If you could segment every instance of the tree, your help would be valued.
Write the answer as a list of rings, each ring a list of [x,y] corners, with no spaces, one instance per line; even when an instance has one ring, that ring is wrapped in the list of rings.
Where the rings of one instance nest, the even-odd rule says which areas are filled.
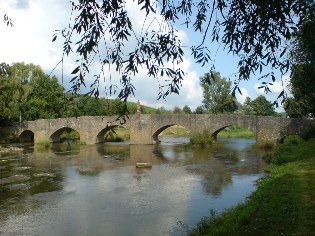
[[[178,106],[175,106],[173,110],[173,114],[182,114],[183,113],[182,109]]]
[[[194,113],[197,114],[205,114],[206,113],[204,108],[202,106],[198,106],[198,108],[197,106]]]
[[[272,116],[276,115],[273,104],[266,99],[265,96],[261,95],[259,96],[251,102],[250,102],[249,106],[252,107],[253,111],[255,115],[264,116]]]
[[[216,114],[219,113],[232,113],[237,110],[237,106],[235,98],[230,94],[231,86],[231,82],[226,80],[219,75],[218,71],[213,73],[207,73],[202,77],[200,78],[201,84],[203,91],[203,104],[205,108],[208,112]]]
[[[2,63],[0,66],[0,118],[1,124],[6,124],[23,119],[24,120],[33,120],[41,118],[55,118],[63,116],[64,104],[64,98],[63,94],[64,88],[58,83],[58,79],[55,77],[50,78],[49,76],[44,73],[40,67],[32,64],[16,63],[9,65]]]
[[[38,77],[33,76],[30,81],[31,90],[29,94],[29,99],[23,103],[22,110],[24,120],[49,119],[58,118],[62,117],[65,103],[64,96],[64,88],[58,83],[58,79],[55,76],[51,78],[47,75],[40,71],[41,75]]]
[[[64,45],[63,50],[65,55],[75,54],[77,58],[77,65],[73,72],[73,90],[78,91],[81,85],[85,85],[86,77],[90,74],[89,65],[95,64],[95,59],[99,58],[100,70],[95,76],[95,80],[91,87],[90,94],[99,95],[99,80],[105,76],[104,68],[114,68],[120,75],[120,86],[117,94],[118,98],[126,102],[129,96],[134,94],[134,88],[132,80],[138,72],[138,68],[146,68],[149,77],[157,77],[164,78],[164,82],[160,83],[159,87],[158,98],[164,98],[171,93],[178,93],[185,74],[180,65],[184,55],[184,49],[177,33],[179,25],[183,25],[201,34],[201,41],[191,46],[191,53],[199,64],[208,66],[213,70],[217,48],[210,50],[207,44],[209,41],[216,42],[229,52],[239,57],[237,78],[233,90],[233,94],[238,87],[238,83],[242,80],[249,80],[251,75],[256,72],[261,72],[265,66],[271,67],[271,71],[261,75],[261,78],[267,80],[264,84],[265,90],[268,91],[268,81],[275,81],[273,70],[277,69],[283,74],[287,72],[291,64],[288,58],[283,57],[287,48],[285,42],[290,39],[296,28],[297,22],[303,23],[304,17],[309,10],[312,0],[289,1],[284,0],[278,1],[270,0],[258,1],[198,0],[200,1],[184,0],[172,1],[168,0],[158,1],[141,0],[130,3],[126,0],[106,1],[85,0],[71,1],[73,19],[68,28],[56,32],[53,37],[54,42],[59,35],[63,37]],[[131,3],[133,8],[145,13],[141,30],[136,30],[136,24],[129,13]],[[114,92],[113,85],[104,88],[111,96]],[[104,78],[110,82],[111,78]]]
[[[189,106],[187,105],[184,106],[182,111],[186,114],[191,114],[192,112]]]
[[[247,98],[246,96],[245,101],[243,105],[239,104],[238,107],[237,113],[239,114],[246,115],[255,115],[255,113],[253,107],[251,106],[252,102],[252,101],[248,96]]]
[[[288,99],[285,103],[284,107],[287,113],[291,117],[314,117],[315,113],[315,17],[314,13],[315,9],[315,3],[313,3],[313,11],[308,14],[304,23],[300,27],[292,43],[291,58],[294,63],[292,70],[290,82],[290,88],[293,98]]]

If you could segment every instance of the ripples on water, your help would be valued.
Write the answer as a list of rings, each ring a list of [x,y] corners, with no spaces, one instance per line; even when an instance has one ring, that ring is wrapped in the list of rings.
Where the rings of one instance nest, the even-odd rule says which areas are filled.
[[[160,145],[128,145],[124,144],[83,146],[76,150],[65,150],[62,145],[55,145],[49,150],[45,152],[34,151],[33,146],[24,146],[23,150],[0,154],[0,235],[183,235],[212,210],[219,212],[234,205],[243,200],[255,189],[255,182],[262,174],[264,166],[260,151],[252,148],[254,140],[234,139],[221,140],[219,145],[203,149],[182,145],[189,141],[184,138],[165,138]],[[141,169],[135,167],[136,162],[150,162],[153,168]]]

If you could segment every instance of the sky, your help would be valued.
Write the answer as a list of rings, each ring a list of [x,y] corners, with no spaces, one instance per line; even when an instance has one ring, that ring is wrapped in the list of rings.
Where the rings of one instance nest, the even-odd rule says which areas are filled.
[[[41,66],[45,73],[50,74],[52,71],[57,77],[61,78],[61,70],[60,65],[54,72],[53,70],[62,58],[62,41],[51,42],[54,31],[62,29],[69,23],[70,11],[71,7],[69,1],[63,0],[0,0],[0,7],[14,22],[14,27],[9,27],[4,24],[0,24],[0,63],[4,62],[9,64],[17,62],[33,63]],[[151,106],[156,108],[164,106],[167,109],[172,109],[176,106],[182,107],[188,105],[193,110],[198,106],[202,105],[202,91],[199,78],[210,70],[209,66],[202,67],[194,62],[193,58],[187,53],[181,66],[187,73],[183,82],[179,95],[170,95],[164,100],[157,100],[158,94],[158,81],[153,78],[148,78],[146,72],[140,68],[139,73],[133,82],[136,88],[135,95],[129,101],[140,101],[141,104]],[[237,94],[237,99],[242,104],[247,96],[253,99],[262,94],[270,101],[274,101],[278,95],[287,84],[288,75],[283,75],[282,80],[279,74],[277,80],[270,88],[272,93],[264,94],[263,90],[259,89],[260,83],[255,77],[248,81],[244,81],[239,84],[243,95]],[[229,78],[237,71],[237,58],[228,54],[216,45],[209,45],[210,49],[217,52],[215,59],[216,71],[220,72],[222,77]],[[70,80],[72,71],[75,67],[75,58],[68,58],[64,64],[64,77],[63,86],[68,90],[71,86]],[[183,44],[188,45],[199,40],[200,42],[200,37],[189,31],[185,31],[183,27],[179,27],[178,34]],[[143,21],[145,17],[144,12],[139,11],[130,4],[129,7],[130,13],[130,17],[135,23],[135,30],[141,29]],[[282,107],[275,109],[279,112],[283,111]],[[112,77],[118,78],[117,74],[113,72]],[[284,85],[280,82],[284,80]]]

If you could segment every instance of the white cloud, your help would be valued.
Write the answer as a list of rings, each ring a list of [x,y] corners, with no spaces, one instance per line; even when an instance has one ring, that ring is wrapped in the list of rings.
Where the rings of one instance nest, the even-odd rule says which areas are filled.
[[[68,24],[70,14],[71,6],[68,1],[60,0],[37,0],[25,1],[21,4],[21,0],[10,0],[0,1],[1,7],[14,21],[14,27],[8,27],[0,23],[0,29],[2,36],[0,39],[0,62],[5,62],[10,64],[16,62],[32,63],[41,66],[46,73],[50,73],[61,59],[62,55],[62,40],[54,42],[51,41],[54,30],[62,29]],[[184,58],[183,64],[177,66],[183,68],[186,73],[179,95],[170,95],[165,99],[157,100],[158,94],[159,82],[163,84],[164,79],[160,78],[149,78],[145,69],[139,68],[139,72],[133,80],[133,83],[136,88],[134,100],[140,100],[142,104],[158,107],[163,106],[171,110],[175,105],[182,107],[186,104],[193,109],[202,103],[202,90],[200,86],[197,72],[191,69],[191,63],[188,58]],[[128,14],[132,21],[137,22],[134,26],[133,30],[137,33],[143,32],[144,28],[151,24],[150,27],[157,29],[161,28],[159,15],[155,20],[146,17],[145,11],[141,11],[135,6],[133,1],[127,2]],[[75,58],[69,57],[64,62],[64,68],[65,80],[64,85],[67,91],[71,85],[69,81],[71,72],[75,67]],[[110,82],[119,85],[119,74],[112,68],[111,72],[107,71],[106,84],[108,87]],[[177,34],[180,40],[184,42],[189,39],[185,31],[178,31]],[[96,71],[100,69],[99,63],[95,62],[90,67],[90,71],[96,74]],[[94,78],[92,77],[87,81],[87,88],[84,92],[88,91],[89,83]],[[60,66],[55,73],[59,77],[61,77]],[[128,47],[136,44],[136,41],[129,41]],[[105,82],[101,80],[101,89],[105,87]],[[109,79],[109,73],[111,73],[111,82]],[[104,90],[100,92],[104,95]]]
[[[52,43],[51,41],[54,30],[62,28],[64,21],[68,15],[66,9],[69,9],[69,3],[62,0],[50,0],[42,1],[38,0],[28,1],[28,3],[23,4],[24,8],[19,7],[18,0],[9,0],[1,3],[1,6],[14,21],[14,27],[8,27],[3,24],[0,24],[0,29],[3,35],[0,40],[0,61],[8,63],[21,62],[39,64],[45,70],[51,70],[58,62],[61,58],[62,52],[59,45]]]
[[[244,104],[246,97],[249,97],[248,91],[244,88],[240,88],[240,89],[242,93],[243,94],[237,93],[237,94],[236,96],[238,101],[242,104]]]
[[[253,87],[256,94],[255,95],[257,96],[266,94],[264,92],[264,88],[259,88],[261,85],[259,83],[255,83]]]

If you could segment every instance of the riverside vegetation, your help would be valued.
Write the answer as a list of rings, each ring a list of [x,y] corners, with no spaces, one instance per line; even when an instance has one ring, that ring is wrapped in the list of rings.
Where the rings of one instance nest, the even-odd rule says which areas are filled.
[[[265,171],[265,176],[258,181],[258,189],[243,203],[218,215],[213,212],[198,223],[197,228],[190,232],[191,235],[315,235],[315,153],[315,137],[305,141],[298,137],[295,136],[284,139],[284,143],[277,146],[272,155],[267,155],[265,159],[271,163]]]

